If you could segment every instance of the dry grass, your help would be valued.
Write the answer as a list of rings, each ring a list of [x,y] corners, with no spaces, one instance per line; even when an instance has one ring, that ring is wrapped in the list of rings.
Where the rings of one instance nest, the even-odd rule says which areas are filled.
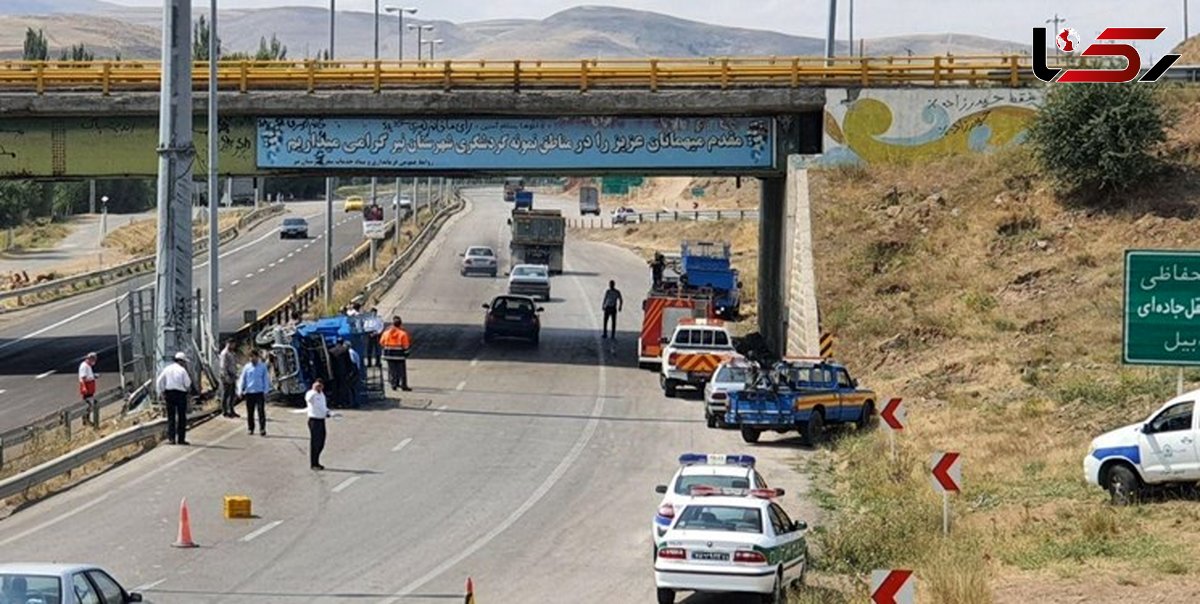
[[[390,238],[377,249],[377,271],[371,271],[369,265],[365,263],[348,275],[334,284],[334,290],[330,305],[323,309],[324,316],[337,314],[357,296],[370,281],[374,279],[387,267],[400,251],[404,250],[419,234],[421,229],[414,226],[407,220],[402,228],[398,246],[393,246]],[[434,213],[430,207],[424,207],[419,210],[418,217],[422,227],[431,219]]]
[[[132,222],[113,230],[106,235],[102,243],[104,247],[116,250],[131,258],[145,256],[155,253],[157,237],[157,219],[147,219]],[[221,231],[236,225],[238,221],[246,211],[240,210],[220,212],[219,227]],[[207,223],[194,222],[193,227],[193,239],[199,238],[208,234]]]
[[[12,237],[10,241],[10,232],[7,228],[2,231],[3,248],[7,250],[15,249],[20,250],[30,250],[51,248],[69,234],[69,230],[65,224],[57,222],[52,222],[47,219],[39,219],[34,222],[17,227],[11,230]]]

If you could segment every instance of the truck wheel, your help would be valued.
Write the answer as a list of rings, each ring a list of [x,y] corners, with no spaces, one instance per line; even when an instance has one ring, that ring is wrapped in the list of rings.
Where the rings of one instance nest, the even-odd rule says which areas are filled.
[[[824,426],[822,412],[814,412],[804,429],[804,437],[807,444],[814,447],[818,446],[822,443],[824,435]]]
[[[677,385],[676,381],[668,378],[669,379],[665,379],[664,390],[666,397],[670,398],[674,398],[677,394]]]
[[[657,600],[658,604],[674,604],[675,600],[675,593],[673,590],[664,588],[657,588]]]
[[[1112,467],[1106,472],[1104,482],[1105,488],[1109,491],[1112,505],[1124,506],[1135,503],[1141,491],[1140,481],[1135,473],[1126,465],[1117,465]]]
[[[858,430],[865,430],[872,427],[872,419],[874,412],[873,402],[868,401],[863,404],[860,416],[856,423]]]
[[[761,433],[759,430],[751,428],[743,427],[741,430],[741,436],[746,443],[757,443]]]

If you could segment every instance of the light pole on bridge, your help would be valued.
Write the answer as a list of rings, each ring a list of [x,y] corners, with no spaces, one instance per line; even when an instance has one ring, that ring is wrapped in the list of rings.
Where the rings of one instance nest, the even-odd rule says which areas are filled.
[[[398,59],[401,63],[401,68],[403,61],[403,47],[404,13],[416,14],[419,9],[412,7],[406,7],[400,6],[388,5],[384,7],[385,12],[392,13],[396,13],[398,18]],[[401,177],[397,176],[395,179],[395,188],[394,201],[395,217],[394,219],[396,224],[393,233],[393,245],[398,249],[399,243],[401,220],[401,209],[399,204],[401,187],[402,186]]]
[[[333,268],[333,197],[334,181],[333,177],[327,177],[325,183],[326,187],[325,228],[324,273],[323,300],[326,307],[331,306],[334,281],[332,272]],[[330,19],[328,60],[334,60],[336,9],[335,4],[336,0],[330,0]]]
[[[407,27],[411,30],[415,30],[417,33],[418,62],[422,61],[422,52],[423,48],[422,35],[424,31],[433,31],[434,26],[429,24],[419,25],[409,24]]]
[[[218,14],[218,0],[210,0],[210,13],[208,39],[208,61],[207,146],[208,170],[207,181],[209,228],[208,238],[209,316],[209,326],[211,337],[207,342],[209,350],[208,360],[211,366],[216,367],[218,344],[220,333],[219,293],[219,230],[218,139],[218,129],[217,68],[219,57],[219,49],[217,29]]]
[[[442,45],[444,41],[441,39],[437,39],[433,40],[429,40],[425,42],[429,46],[428,51],[428,57],[431,61],[435,59],[434,53],[434,49],[435,45]]]

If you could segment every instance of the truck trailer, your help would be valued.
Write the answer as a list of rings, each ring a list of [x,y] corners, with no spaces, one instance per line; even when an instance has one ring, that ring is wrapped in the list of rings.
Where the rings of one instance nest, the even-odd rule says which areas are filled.
[[[511,265],[526,264],[543,264],[548,266],[551,274],[561,274],[563,270],[563,256],[565,237],[565,220],[560,210],[546,210],[514,209],[509,221],[512,229],[510,248]]]

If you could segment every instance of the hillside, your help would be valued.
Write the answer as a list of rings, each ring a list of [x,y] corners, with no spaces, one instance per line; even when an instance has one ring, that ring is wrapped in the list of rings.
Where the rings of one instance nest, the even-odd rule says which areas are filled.
[[[444,41],[434,55],[439,58],[508,58],[571,59],[583,57],[701,57],[725,55],[817,55],[824,52],[824,39],[709,24],[653,12],[605,6],[579,6],[539,19],[494,20],[463,23],[406,18],[405,23],[434,25],[433,37]],[[132,8],[91,0],[6,0],[0,3],[0,58],[19,57],[26,26],[46,30],[53,51],[79,41],[95,47],[99,56],[111,55],[116,48],[129,58],[150,58],[157,55],[160,42],[161,10],[156,8]],[[220,34],[226,51],[254,51],[261,37],[275,33],[288,48],[290,57],[315,56],[328,45],[328,12],[321,7],[282,7],[221,11]],[[866,39],[867,54],[906,55],[906,48],[919,55],[940,54],[1002,53],[1022,46],[1012,42],[958,34],[938,34]],[[373,56],[373,13],[358,11],[338,11],[336,56],[361,58]],[[391,15],[380,16],[380,57],[397,57],[397,20]],[[416,58],[416,36],[405,30],[404,57]],[[194,5],[195,15],[203,14],[208,6]],[[85,19],[65,13],[89,14]],[[845,52],[845,42],[839,42],[839,52]]]
[[[1172,53],[1177,53],[1182,55],[1176,65],[1196,65],[1200,64],[1200,36],[1194,36],[1182,42],[1172,50]]]
[[[948,160],[910,168],[830,169],[811,173],[817,286],[824,329],[838,333],[836,355],[878,392],[906,398],[910,426],[899,438],[899,463],[890,464],[883,433],[843,434],[803,463],[823,491],[822,503],[836,520],[816,533],[818,578],[846,577],[861,590],[861,578],[873,568],[916,568],[922,601],[950,603],[1105,602],[1194,599],[1200,591],[1200,573],[1190,561],[1200,556],[1200,532],[1194,495],[1169,493],[1137,507],[1111,508],[1104,492],[1083,483],[1081,465],[1091,438],[1114,427],[1142,419],[1175,391],[1173,370],[1120,365],[1123,253],[1126,248],[1192,248],[1200,200],[1191,174],[1200,163],[1192,151],[1200,141],[1195,97],[1176,107],[1184,116],[1166,149],[1179,167],[1160,188],[1133,193],[1128,209],[1104,212],[1072,207],[1056,198],[1023,149],[988,158]],[[571,233],[644,250],[674,248],[681,237],[700,234],[735,241],[746,285],[755,286],[757,224],[729,222],[719,226],[658,224]],[[953,500],[954,538],[940,538],[940,501],[930,488],[926,466],[933,450],[963,451],[965,491]],[[1190,385],[1200,381],[1200,372],[1187,373]]]

